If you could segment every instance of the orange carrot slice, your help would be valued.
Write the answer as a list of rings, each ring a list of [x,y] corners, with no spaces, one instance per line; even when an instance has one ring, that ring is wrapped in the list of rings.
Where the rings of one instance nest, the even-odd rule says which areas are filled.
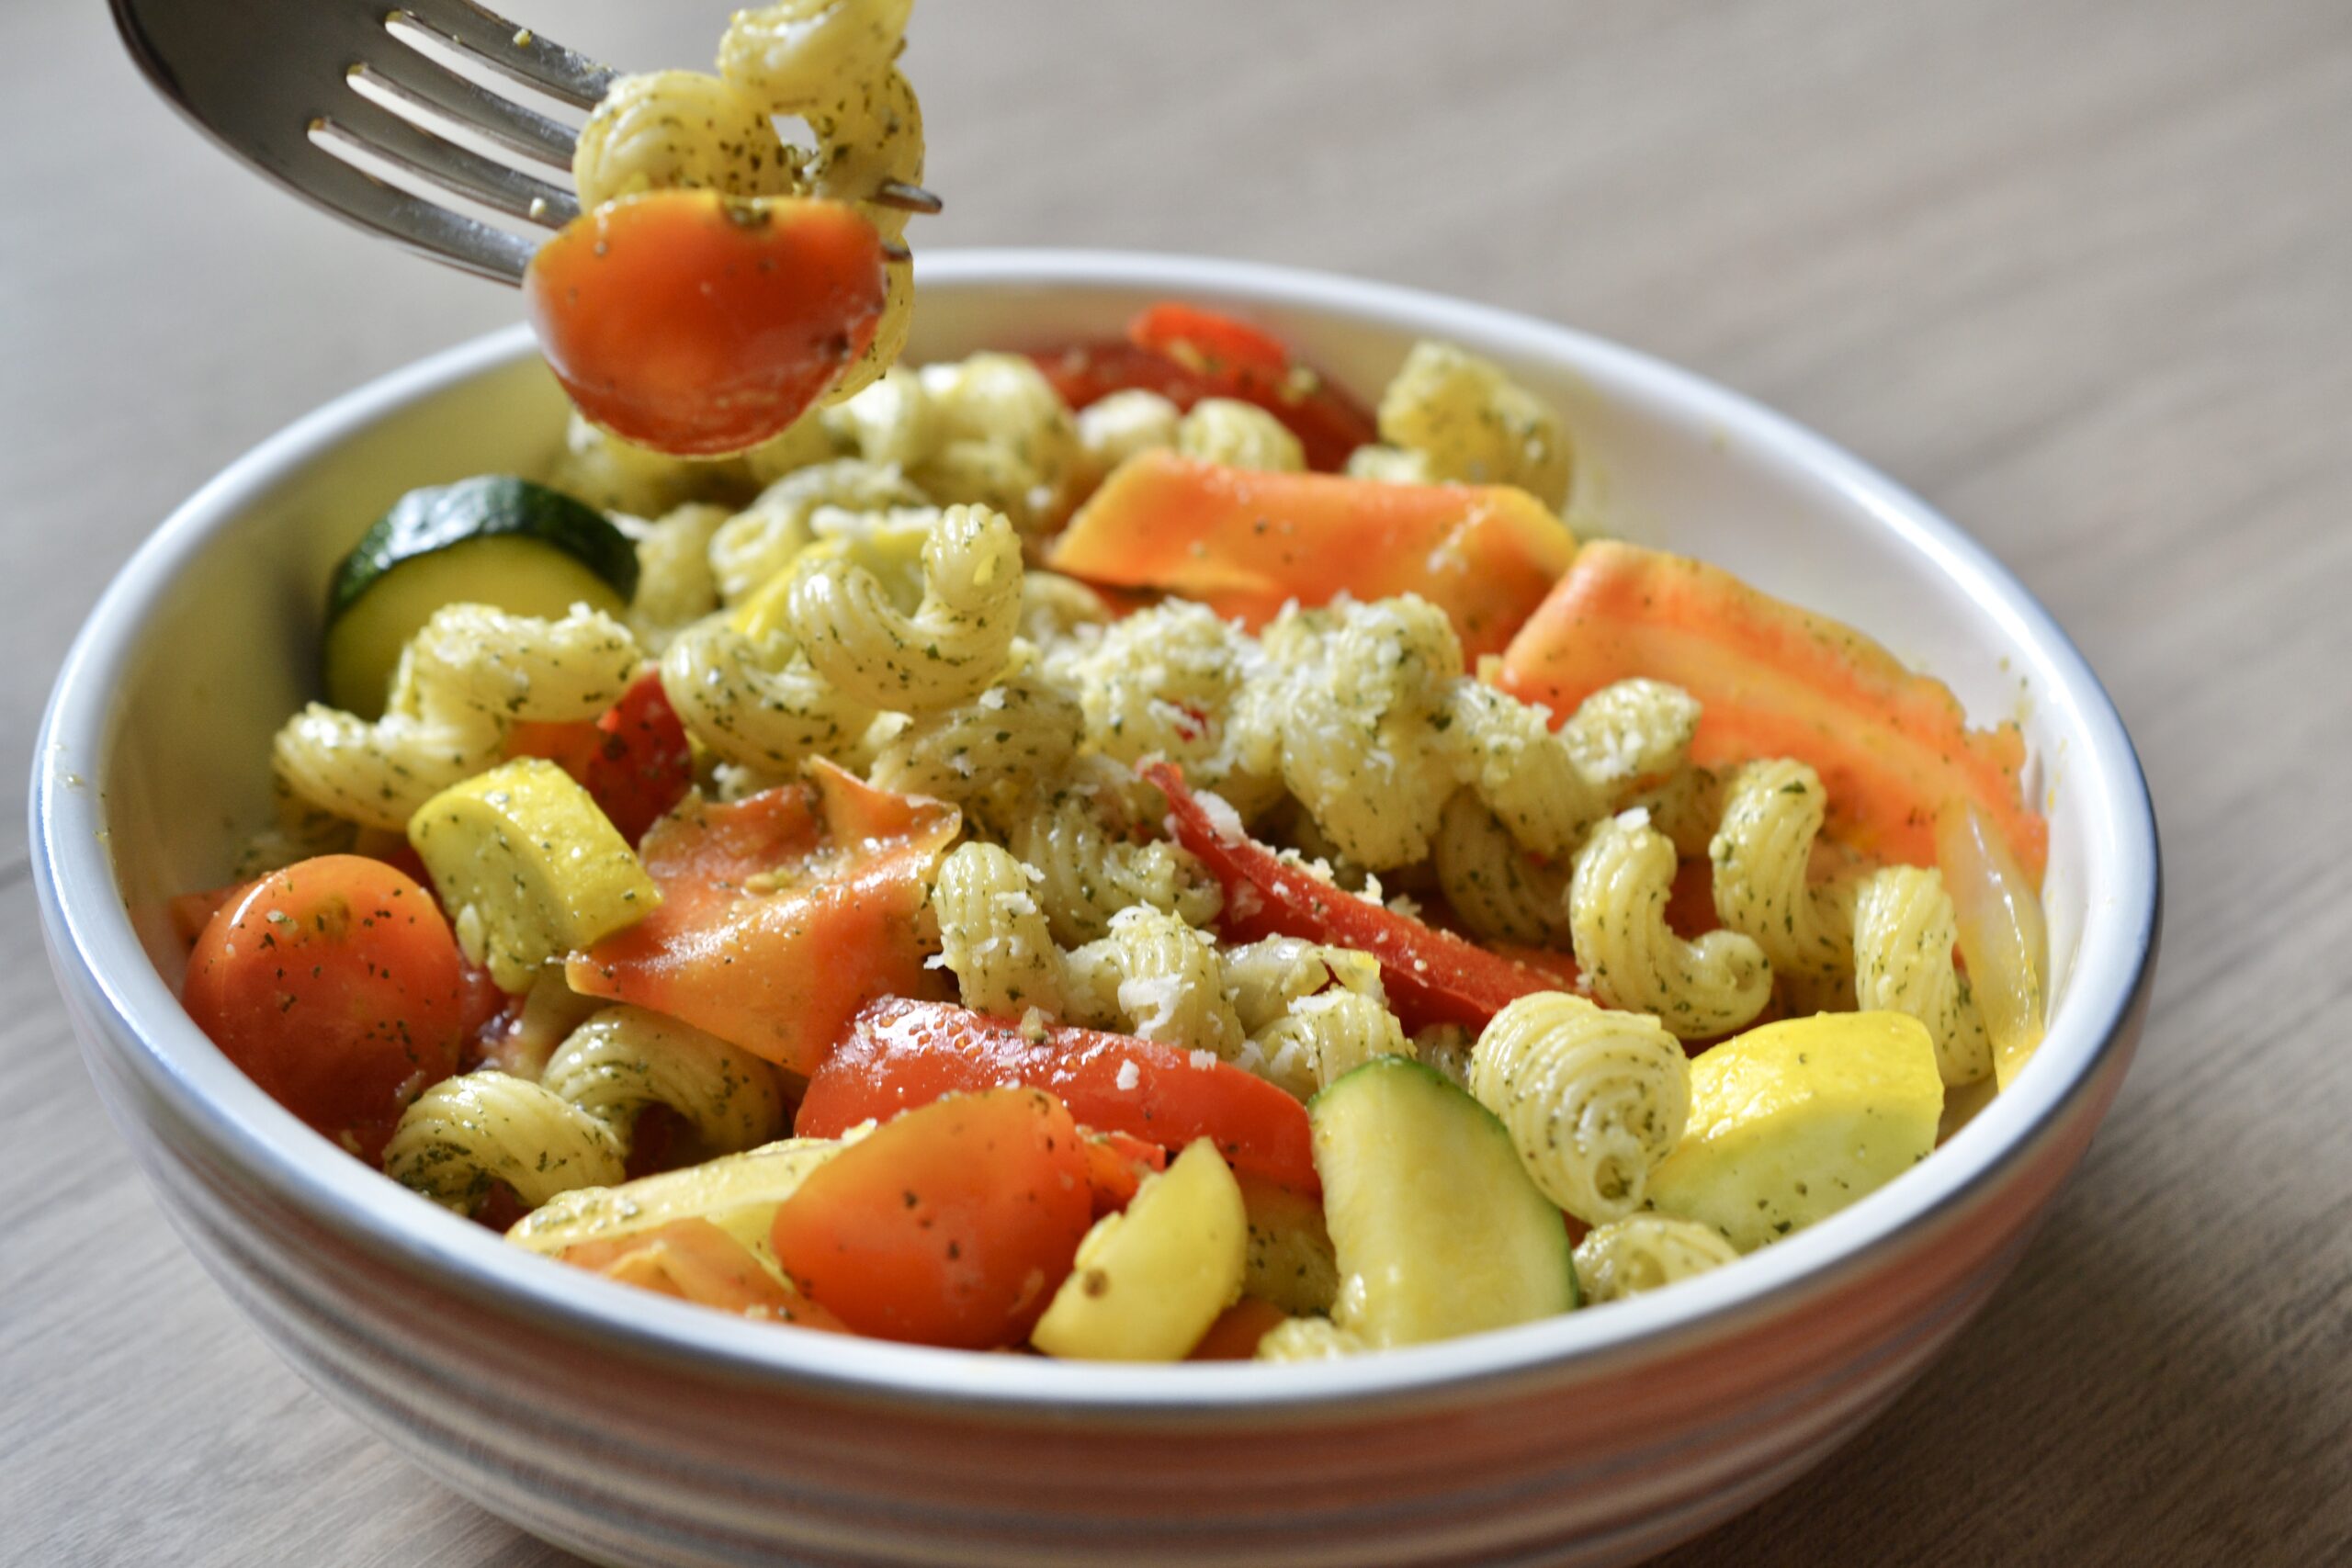
[[[889,795],[822,762],[811,765],[812,784],[785,786],[725,805],[692,798],[649,831],[639,853],[664,900],[647,919],[569,958],[566,976],[572,989],[665,1012],[797,1073],[820,1064],[865,1002],[885,995],[922,995],[933,983],[914,925],[935,859],[960,826],[958,812],[936,801]]]
[[[1941,801],[1959,795],[1985,812],[2037,879],[2047,854],[2047,824],[2021,797],[2022,738],[2014,724],[1971,730],[1959,702],[1941,682],[1908,671],[1888,650],[1848,626],[1770,597],[1717,567],[1617,542],[1590,543],[1510,646],[1498,677],[1503,690],[1566,716],[1591,693],[1620,679],[1648,676],[1681,686],[1703,705],[1692,759],[1708,766],[1762,757],[1792,756],[1815,767],[1827,789],[1831,835],[1868,853],[1920,865],[1936,864],[1935,818]]]
[[[577,1244],[560,1254],[560,1260],[628,1285],[730,1313],[832,1332],[847,1331],[838,1318],[773,1280],[747,1247],[706,1218],[687,1217],[656,1228],[615,1238]]]
[[[1161,453],[1144,453],[1119,468],[1087,503],[1047,553],[1051,569],[1104,585],[1179,592],[1255,628],[1293,601],[1314,607],[1344,592],[1364,600],[1416,592],[1448,612],[1470,658],[1499,651],[1570,563],[1576,542],[1565,526],[1528,493],[1510,487],[1393,484],[1326,474],[1250,472]]]

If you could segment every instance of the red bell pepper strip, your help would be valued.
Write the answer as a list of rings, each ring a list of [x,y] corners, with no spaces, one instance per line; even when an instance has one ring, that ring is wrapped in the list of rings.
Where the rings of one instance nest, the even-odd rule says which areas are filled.
[[[1577,972],[1566,955],[1548,955],[1544,965],[1497,954],[1460,937],[1352,895],[1253,840],[1222,830],[1186,785],[1179,767],[1154,761],[1141,773],[1168,796],[1171,834],[1217,877],[1227,892],[1225,934],[1240,941],[1274,932],[1361,951],[1379,960],[1390,1005],[1408,1030],[1447,1021],[1478,1029],[1521,995],[1573,987]]]
[[[1080,1123],[1105,1132],[1125,1134],[1166,1149],[1181,1149],[1198,1136],[1211,1139],[1234,1168],[1319,1194],[1305,1108],[1269,1082],[1205,1055],[1122,1035],[1074,1028],[1025,1032],[1020,1024],[947,1004],[888,998],[871,1004],[854,1020],[846,1037],[813,1072],[795,1122],[798,1136],[831,1137],[867,1119],[885,1120],[947,1096],[1016,1083],[1046,1089],[1064,1101]]]
[[[686,732],[663,691],[658,671],[650,671],[637,680],[610,709],[591,723],[517,725],[510,733],[507,747],[509,756],[536,756],[555,761],[588,792],[619,833],[633,845],[684,799],[693,784],[693,760]]]
[[[1144,309],[1128,324],[1127,338],[1137,346],[1170,358],[1202,375],[1232,377],[1237,384],[1255,386],[1277,393],[1293,370],[1290,352],[1279,339],[1245,321],[1186,303],[1164,301]]]

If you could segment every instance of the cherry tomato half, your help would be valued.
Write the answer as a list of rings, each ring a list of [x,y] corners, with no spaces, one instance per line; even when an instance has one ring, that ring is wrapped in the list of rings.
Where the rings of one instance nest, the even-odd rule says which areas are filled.
[[[456,1071],[468,1009],[462,955],[432,895],[405,874],[379,861],[354,855],[329,855],[302,862],[254,882],[210,919],[193,948],[182,1000],[191,1017],[238,1066],[300,1119],[366,1160],[377,1161],[402,1110],[425,1088]]]
[[[820,1167],[775,1213],[771,1241],[778,1263],[812,1300],[858,1333],[903,1341],[976,1349],[1016,1345],[1024,1338],[1069,1271],[1092,1216],[1087,1157],[1070,1113],[1056,1098],[1032,1089],[1010,1088],[953,1097],[905,1112]]]
[[[882,313],[887,282],[880,239],[873,227],[846,205],[814,199],[741,200],[706,190],[650,192],[609,202],[572,221],[537,253],[524,279],[527,311],[548,363],[586,416],[626,439],[678,455],[719,456],[748,448],[784,430],[807,411],[870,343]]]

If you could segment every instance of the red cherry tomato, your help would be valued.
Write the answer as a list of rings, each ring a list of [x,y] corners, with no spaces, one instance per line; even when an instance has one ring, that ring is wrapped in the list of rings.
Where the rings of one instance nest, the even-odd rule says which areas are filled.
[[[215,914],[195,943],[182,1000],[192,1018],[236,1065],[288,1110],[359,1156],[375,1162],[403,1109],[426,1087],[456,1072],[469,1008],[460,951],[432,896],[411,878],[381,862],[352,854],[311,859],[260,879]]]
[[[1011,1088],[957,1096],[907,1111],[820,1167],[778,1209],[770,1236],[777,1261],[810,1299],[859,1334],[910,1342],[977,1349],[1015,1345],[1023,1340],[1070,1268],[1093,1215],[1086,1155],[1069,1111],[1054,1097],[1032,1089]]]
[[[707,191],[660,191],[608,202],[571,222],[537,253],[524,279],[527,311],[548,363],[586,416],[626,439],[679,455],[717,456],[743,450],[780,432],[800,416],[871,342],[882,311],[887,284],[880,239],[872,226],[845,205],[820,200],[774,199],[748,202]]]

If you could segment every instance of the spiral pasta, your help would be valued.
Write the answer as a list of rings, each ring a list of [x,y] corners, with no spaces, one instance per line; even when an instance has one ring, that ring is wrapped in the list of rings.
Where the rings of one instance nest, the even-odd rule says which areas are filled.
[[[797,109],[808,122],[816,144],[799,170],[813,195],[853,203],[886,240],[899,240],[904,233],[908,213],[871,199],[887,182],[917,185],[922,177],[925,152],[923,119],[919,99],[906,75],[887,64],[877,72],[835,84],[836,96],[825,103],[769,101],[777,113]],[[860,5],[863,0],[842,0],[842,8]]]
[[[978,506],[952,506],[942,513],[922,545],[922,592],[912,611],[902,609],[854,549],[831,547],[802,555],[791,589],[789,618],[811,665],[840,693],[876,709],[922,714],[975,698],[998,680],[1006,667],[1021,613],[1023,569],[1019,538],[1003,514]]]
[[[926,498],[894,465],[846,458],[815,464],[785,474],[713,533],[708,547],[712,570],[723,603],[735,604],[790,567],[801,551],[816,540],[814,521],[820,510],[831,507],[856,513],[881,513],[926,504]]]
[[[1302,472],[1306,467],[1302,445],[1295,434],[1271,413],[1254,404],[1228,399],[1204,399],[1182,415],[1176,427],[1174,447],[1182,456],[1238,469],[1281,472]]]
[[[737,13],[722,40],[718,62],[725,79],[778,113],[796,112],[799,107],[821,101],[842,82],[865,80],[888,68],[898,56],[912,8],[912,0],[787,0]]]
[[[1057,521],[1067,507],[1084,463],[1075,420],[1044,373],[1025,355],[983,352],[959,362],[924,367],[919,376],[939,415],[938,443],[911,470],[918,483],[944,502],[978,503],[1003,512],[1026,535]]]
[[[485,1048],[482,1065],[535,1082],[540,1081],[548,1062],[571,1033],[606,1004],[601,999],[573,991],[566,980],[561,964],[545,965],[533,976],[519,1011]]]
[[[870,783],[897,793],[927,795],[954,802],[996,826],[1021,817],[1057,780],[1078,749],[1083,722],[1078,703],[1027,670],[983,691],[967,703],[918,716],[881,744],[869,774]]]
[[[1559,740],[1589,786],[1609,794],[1613,807],[1626,789],[1662,781],[1684,767],[1701,715],[1700,704],[1681,689],[1657,680],[1633,678],[1608,684],[1586,698],[1558,730]]]
[[[1254,1357],[1260,1361],[1290,1362],[1339,1359],[1365,1353],[1373,1348],[1360,1337],[1322,1316],[1290,1317],[1260,1338]]]
[[[919,184],[923,175],[925,142],[921,105],[910,85],[896,66],[912,0],[780,0],[777,4],[737,12],[718,51],[719,75],[729,85],[768,115],[797,117],[808,125],[815,145],[790,157],[797,186],[816,196],[852,203],[888,242],[902,237],[908,214],[875,200],[887,182]],[[837,404],[875,382],[897,360],[911,321],[912,264],[889,263],[885,307],[872,343],[827,397]]]
[[[1097,632],[1112,624],[1112,618],[1101,595],[1080,580],[1058,573],[1035,569],[1023,572],[1020,636],[1049,655],[1090,632]]]
[[[1380,999],[1346,988],[1334,988],[1295,999],[1284,1015],[1250,1035],[1249,1048],[1236,1063],[1304,1099],[1379,1055],[1415,1056],[1415,1048],[1394,1015]]]
[[[910,481],[943,504],[980,504],[1004,514],[1026,536],[1059,518],[1086,473],[1087,461],[1075,420],[1050,382],[1027,356],[990,353],[914,370],[894,370],[822,415],[833,439],[867,462],[902,465]]]
[[[1548,1199],[1587,1224],[1600,1224],[1629,1215],[1641,1206],[1649,1171],[1680,1142],[1691,1100],[1688,1063],[1680,1045],[1653,1017],[1603,1010],[1572,994],[1547,992],[1519,998],[1496,1015],[1481,1032],[1471,1056],[1470,1090],[1508,1129],[1531,1178]]]
[[[663,691],[688,733],[721,761],[767,775],[787,774],[808,757],[825,756],[847,765],[861,760],[860,748],[876,715],[842,694],[817,673],[795,637],[782,629],[755,641],[718,615],[698,623],[673,638],[660,666]]]
[[[1723,785],[1722,818],[1710,846],[1716,912],[1726,927],[1751,937],[1783,979],[1803,976],[1840,989],[1852,960],[1850,889],[1815,888],[1808,880],[1814,848],[1826,818],[1826,795],[1814,769],[1790,759],[1752,762],[1735,771]]]
[[[624,1149],[632,1145],[638,1116],[652,1105],[667,1106],[692,1127],[697,1158],[746,1151],[781,1134],[786,1121],[784,1101],[775,1070],[768,1063],[700,1030],[640,1008],[616,1005],[600,1010],[571,1032],[545,1066],[541,1086],[605,1124]]]
[[[1096,968],[1092,987],[1098,994],[1105,966],[1115,978],[1114,995],[1118,1017],[1127,1032],[1161,1043],[1210,1052],[1227,1060],[1241,1055],[1249,1039],[1226,988],[1220,954],[1209,939],[1177,916],[1140,904],[1114,916],[1109,934],[1071,956]]]
[[[1699,705],[1678,688],[1647,679],[1618,682],[1589,696],[1555,735],[1546,712],[1475,680],[1464,679],[1448,690],[1445,710],[1451,739],[1463,754],[1464,779],[1522,848],[1542,855],[1564,858],[1574,853],[1597,820],[1610,813],[1638,780],[1668,774],[1680,764],[1698,725]]]
[[[312,856],[351,851],[358,831],[350,820],[312,805],[291,790],[282,774],[272,775],[272,814],[270,823],[252,834],[242,846],[235,863],[236,879],[250,880]]]
[[[1254,1034],[1284,1018],[1299,1001],[1338,987],[1385,1004],[1385,993],[1377,960],[1363,953],[1289,936],[1273,936],[1223,950],[1222,962],[1226,989],[1245,1029]]]
[[[1721,815],[1724,778],[1715,772],[1694,766],[1683,766],[1657,785],[1636,795],[1630,805],[1647,812],[1650,824],[1672,841],[1680,858],[1706,858]]]
[[[1166,396],[1143,389],[1126,389],[1108,394],[1079,411],[1074,419],[1085,469],[1091,479],[1098,479],[1137,453],[1177,446],[1183,413]]]
[[[725,507],[707,503],[687,503],[665,514],[637,538],[636,548],[639,570],[638,587],[628,612],[628,625],[640,648],[657,658],[679,631],[719,607],[718,590],[708,555],[711,539],[731,515]]]
[[[1463,670],[1461,644],[1444,613],[1415,595],[1322,611],[1287,610],[1265,629],[1261,646],[1273,671],[1249,683],[1239,711],[1246,762],[1252,748],[1273,761],[1285,785],[1348,858],[1374,872],[1406,864],[1424,857],[1455,780],[1448,752],[1429,743],[1442,705]]]
[[[1343,470],[1349,477],[1395,484],[1430,484],[1442,482],[1426,455],[1385,445],[1370,444],[1359,446],[1350,453]]]
[[[483,605],[458,604],[437,610],[402,651],[385,716],[372,723],[318,703],[309,704],[277,732],[273,748],[276,773],[294,796],[363,826],[401,830],[427,798],[495,763],[513,722],[567,722],[594,717],[620,697],[636,671],[639,652],[627,629],[605,615],[579,606],[556,621],[515,615]]]
[[[1673,845],[1635,810],[1598,824],[1575,859],[1569,895],[1569,920],[1577,962],[1596,996],[1610,1007],[1654,1014],[1677,1036],[1689,1040],[1733,1032],[1755,1019],[1771,998],[1772,970],[1754,941],[1736,931],[1716,930],[1687,942],[1668,928],[1665,909],[1678,865]]]
[[[1430,851],[1457,784],[1465,784],[1523,851],[1563,861],[1580,847],[1592,825],[1639,787],[1669,777],[1682,763],[1697,725],[1698,705],[1678,688],[1647,679],[1623,682],[1595,693],[1555,734],[1548,713],[1463,673],[1461,646],[1442,611],[1410,594],[1366,604],[1344,601],[1317,611],[1287,610],[1265,629],[1257,659],[1234,664],[1254,674],[1234,702],[1232,756],[1244,778],[1251,768],[1274,773],[1345,859],[1376,873],[1411,864]],[[1457,813],[1450,859],[1462,880],[1487,844],[1476,837],[1477,818]],[[1509,909],[1491,906],[1484,913],[1519,931],[1535,931],[1529,893]],[[1497,878],[1503,894],[1523,892]]]
[[[788,194],[798,185],[797,169],[761,103],[719,78],[690,71],[669,70],[616,78],[582,129],[573,154],[572,177],[582,209],[619,197],[660,189],[708,189],[741,197]]]
[[[610,434],[576,412],[569,416],[564,446],[547,469],[547,483],[594,507],[636,517],[655,518],[687,502],[708,498],[724,486],[731,466],[723,462],[682,457],[634,445]]]
[[[1425,1026],[1411,1037],[1416,1058],[1466,1091],[1470,1089],[1470,1066],[1476,1043],[1475,1036],[1462,1025],[1446,1023]]]
[[[1452,345],[1425,341],[1416,344],[1381,398],[1377,412],[1378,431],[1385,445],[1418,457],[1419,474],[1430,479],[1515,485],[1529,491],[1555,512],[1565,505],[1572,474],[1572,451],[1556,412],[1510,380],[1497,365]]]
[[[1600,1304],[1657,1290],[1737,1260],[1739,1253],[1718,1231],[1695,1222],[1645,1213],[1631,1215],[1594,1228],[1575,1247],[1574,1262],[1586,1305]]]
[[[1883,1010],[1907,1013],[1925,1024],[1935,1044],[1940,1077],[1950,1087],[1976,1082],[1993,1074],[1993,1053],[1985,1027],[1966,980],[1951,960],[1958,933],[1955,909],[1938,870],[1893,865],[1870,874],[1854,884],[1851,921],[1857,1008],[1864,1010]]]
[[[1561,946],[1571,941],[1567,907],[1568,875],[1565,868],[1531,855],[1474,794],[1465,789],[1448,800],[1433,846],[1433,857],[1440,886],[1455,915],[1475,934],[1532,945]]]
[[[485,1068],[445,1080],[426,1089],[402,1114],[385,1150],[384,1169],[392,1179],[447,1207],[469,1213],[503,1181],[526,1207],[535,1208],[562,1192],[583,1187],[613,1185],[625,1176],[623,1148],[606,1123],[538,1084]]]
[[[1254,653],[1245,637],[1203,604],[1177,601],[1137,612],[1106,626],[1100,636],[1056,657],[1053,676],[1076,688],[1084,712],[1088,741],[1104,755],[1128,764],[1162,757],[1180,763],[1194,786],[1216,792],[1246,815],[1265,807],[1281,791],[1272,758],[1246,757],[1237,708]]]
[[[932,907],[938,922],[944,966],[956,976],[963,1005],[977,1010],[1016,1019],[1034,1007],[1057,1017],[1067,1013],[1062,956],[1032,893],[1031,874],[1012,853],[993,845],[966,842],[944,859],[932,884]]]
[[[857,454],[857,460],[871,465],[910,468],[926,460],[944,440],[943,414],[916,370],[895,365],[880,378],[852,397],[820,412],[821,426],[834,444]]]
[[[1187,852],[1161,840],[1139,840],[1106,827],[1103,803],[1096,791],[1067,784],[1047,798],[1016,816],[1006,834],[1006,844],[1035,874],[1035,893],[1057,941],[1071,947],[1107,936],[1112,919],[1124,909],[1140,905],[1172,913],[1193,926],[1206,925],[1221,911],[1223,891]]]

